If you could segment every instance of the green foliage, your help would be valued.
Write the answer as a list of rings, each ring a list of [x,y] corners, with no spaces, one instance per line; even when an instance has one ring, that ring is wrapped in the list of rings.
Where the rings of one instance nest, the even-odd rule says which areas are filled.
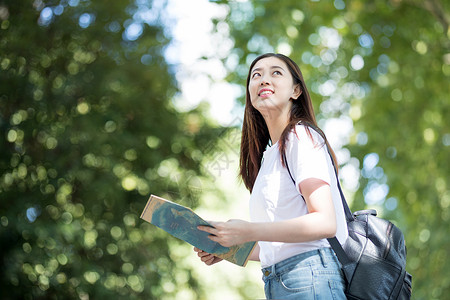
[[[201,174],[198,163],[201,158],[200,147],[217,135],[202,115],[201,109],[181,114],[172,107],[170,99],[178,92],[172,73],[163,56],[163,50],[169,41],[160,23],[158,7],[138,5],[133,1],[12,1],[0,3],[0,222],[0,299],[65,299],[90,297],[94,299],[117,298],[135,299],[171,297],[181,289],[195,289],[197,285],[189,269],[171,260],[167,236],[138,219],[150,193],[165,196],[168,190],[176,194],[178,200],[191,201],[185,205],[196,206],[196,198],[188,184]],[[154,22],[145,22],[133,16],[139,8],[157,17]],[[126,30],[133,23],[143,30],[140,36],[127,35]],[[178,282],[172,273],[185,274],[186,281]],[[182,186],[170,179],[177,173]],[[178,289],[164,290],[168,283]]]
[[[229,71],[229,80],[242,84],[245,80],[248,65],[256,56],[265,52],[283,52],[299,63],[310,90],[321,125],[326,119],[344,116],[353,120],[354,130],[346,146],[358,161],[362,177],[352,205],[353,209],[360,209],[366,206],[376,207],[381,215],[395,221],[405,233],[408,250],[408,269],[413,275],[413,295],[415,299],[439,299],[450,292],[450,270],[445,266],[446,252],[450,247],[450,240],[447,233],[450,225],[449,159],[450,131],[448,119],[450,104],[449,100],[450,54],[449,2],[436,0],[418,1],[358,1],[260,1],[238,2],[219,1],[230,9],[227,19],[216,22],[218,28],[228,24],[235,47],[224,62]],[[387,190],[387,196],[372,203],[367,194],[376,187]],[[369,167],[370,158],[375,164]]]
[[[202,299],[209,289],[199,285],[188,265],[181,263],[185,248],[178,248],[181,243],[138,219],[149,193],[178,199],[195,208],[203,154],[211,153],[221,129],[215,129],[204,116],[204,106],[187,113],[178,113],[169,101],[177,92],[172,66],[167,65],[162,54],[169,41],[157,5],[149,1],[4,1],[0,3],[0,295],[1,299],[80,298],[174,298],[179,291],[188,290]],[[448,148],[450,144],[448,86],[450,74],[449,2],[436,0],[348,1],[214,1],[230,9],[227,18],[215,21],[219,31],[229,30],[235,46],[224,61],[230,82],[243,85],[250,61],[263,52],[285,52],[300,64],[312,96],[320,124],[331,118],[351,119],[355,130],[345,143],[362,175],[351,208],[376,207],[382,215],[395,221],[405,233],[408,250],[408,269],[413,275],[413,295],[415,299],[440,299],[450,291],[450,271],[445,267],[446,251],[449,247],[450,204]],[[388,188],[388,195],[372,203],[368,195],[375,187]],[[137,11],[148,11],[151,18],[144,23]],[[246,298],[252,290],[237,287]]]

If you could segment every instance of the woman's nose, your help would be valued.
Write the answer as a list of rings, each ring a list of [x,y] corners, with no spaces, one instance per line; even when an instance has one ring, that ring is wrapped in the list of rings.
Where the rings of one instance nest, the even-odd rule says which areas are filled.
[[[269,83],[269,81],[264,77],[262,77],[260,83],[261,86],[268,85]]]

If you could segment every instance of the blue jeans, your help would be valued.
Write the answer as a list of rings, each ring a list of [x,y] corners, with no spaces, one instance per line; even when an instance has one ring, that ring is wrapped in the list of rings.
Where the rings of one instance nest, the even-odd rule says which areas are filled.
[[[322,299],[326,300],[333,299],[346,299],[344,292],[345,288],[344,279],[340,264],[334,252],[331,248],[321,248],[296,255],[269,267],[262,269],[265,293],[267,299]]]

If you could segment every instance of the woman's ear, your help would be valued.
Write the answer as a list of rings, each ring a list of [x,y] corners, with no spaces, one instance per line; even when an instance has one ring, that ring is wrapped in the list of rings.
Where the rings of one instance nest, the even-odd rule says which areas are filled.
[[[301,89],[300,84],[296,84],[294,87],[294,88],[291,99],[295,100],[299,98],[298,97],[302,94],[302,90]]]

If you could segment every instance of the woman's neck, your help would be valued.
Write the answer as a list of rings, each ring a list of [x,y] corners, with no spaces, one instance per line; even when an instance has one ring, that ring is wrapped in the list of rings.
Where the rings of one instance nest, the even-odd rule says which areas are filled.
[[[272,141],[272,145],[276,143],[280,139],[281,135],[288,124],[289,122],[289,118],[288,114],[280,114],[276,116],[269,114],[265,116],[264,115],[264,119],[268,128],[269,133],[271,141]]]

